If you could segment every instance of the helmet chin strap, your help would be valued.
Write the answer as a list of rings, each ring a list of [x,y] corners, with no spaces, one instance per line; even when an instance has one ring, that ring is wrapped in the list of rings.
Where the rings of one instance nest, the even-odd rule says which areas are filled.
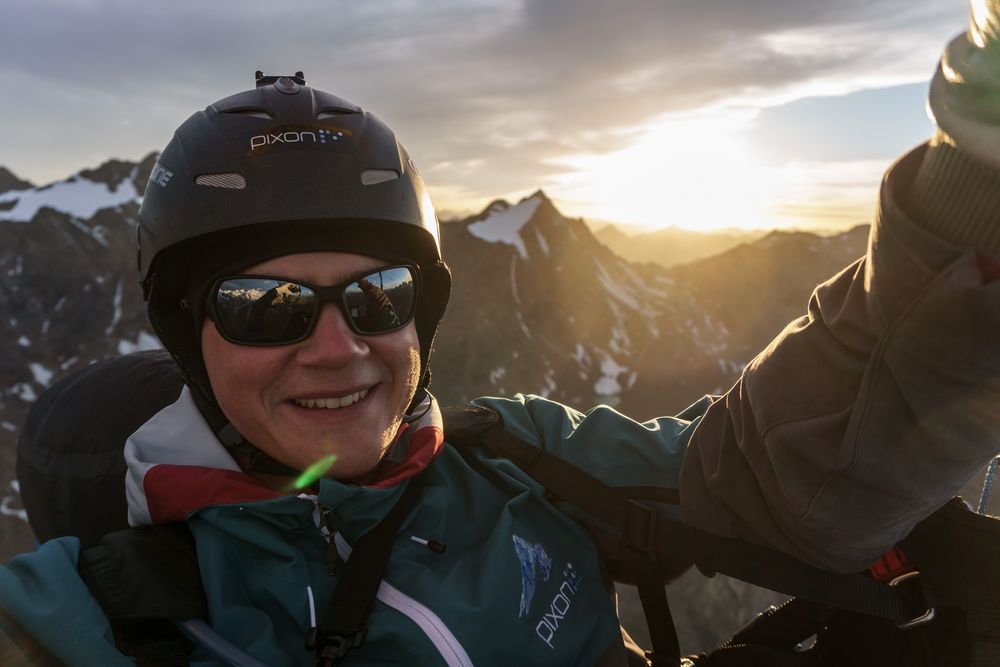
[[[178,363],[196,405],[222,445],[236,458],[245,471],[288,476],[298,476],[301,472],[274,459],[247,440],[230,422],[216,402],[208,386],[208,393],[185,369],[183,364]],[[248,459],[249,463],[244,466],[243,461]]]
[[[430,409],[433,403],[433,398],[429,391],[422,385],[416,391],[408,409],[404,416],[402,421],[407,424],[416,422],[424,416]]]
[[[258,473],[298,477],[302,472],[278,461],[245,439],[231,423],[227,422],[220,430],[216,432],[216,436],[226,449],[235,457],[248,458],[249,462],[245,467],[245,471]]]

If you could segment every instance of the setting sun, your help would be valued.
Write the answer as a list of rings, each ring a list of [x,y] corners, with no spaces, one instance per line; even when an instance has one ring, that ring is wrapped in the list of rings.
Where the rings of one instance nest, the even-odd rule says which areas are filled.
[[[585,213],[590,217],[655,228],[670,225],[700,230],[709,230],[730,227],[755,228],[770,225],[769,208],[776,199],[775,172],[756,159],[740,131],[746,128],[750,119],[748,114],[728,113],[691,118],[663,120],[652,124],[630,147],[608,154],[570,158],[564,163],[577,171],[562,177],[552,190],[554,195],[564,201],[568,211]]]

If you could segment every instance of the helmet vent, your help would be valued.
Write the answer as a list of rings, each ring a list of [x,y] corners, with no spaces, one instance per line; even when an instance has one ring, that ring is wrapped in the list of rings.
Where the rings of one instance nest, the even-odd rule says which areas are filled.
[[[195,184],[214,187],[233,189],[245,189],[246,185],[246,181],[243,175],[233,172],[226,173],[204,174],[198,175],[195,179]]]
[[[227,110],[223,110],[222,113],[261,118],[270,120],[273,119],[273,114],[262,108],[239,108],[241,109]]]
[[[316,119],[324,119],[356,114],[358,111],[346,109],[330,108],[319,110],[316,115]]]
[[[397,179],[399,175],[398,171],[385,169],[370,169],[365,171],[361,175],[361,181],[364,186],[373,185]]]

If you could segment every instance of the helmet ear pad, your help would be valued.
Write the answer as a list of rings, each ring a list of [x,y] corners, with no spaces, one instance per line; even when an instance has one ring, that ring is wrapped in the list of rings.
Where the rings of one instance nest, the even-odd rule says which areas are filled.
[[[170,283],[158,279],[158,274],[152,273],[144,286],[147,298],[147,316],[154,330],[180,370],[183,382],[188,386],[199,410],[213,431],[217,433],[229,422],[218,405],[211,387],[201,350],[200,322],[196,321],[182,294],[165,288]]]
[[[433,347],[433,342],[439,325],[444,316],[450,295],[452,280],[450,269],[444,261],[439,261],[431,265],[421,267],[421,277],[422,285],[420,298],[415,316],[417,332],[420,346],[421,364],[421,378],[418,389],[426,389],[430,383],[430,357]]]

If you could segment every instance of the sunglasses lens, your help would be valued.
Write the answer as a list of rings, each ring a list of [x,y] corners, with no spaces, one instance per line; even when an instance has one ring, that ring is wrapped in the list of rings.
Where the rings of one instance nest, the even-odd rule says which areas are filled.
[[[265,278],[242,277],[223,280],[216,293],[215,300],[216,324],[227,338],[246,344],[271,344],[294,341],[302,337],[308,331],[315,308],[316,295],[310,288],[295,283]]]
[[[412,317],[415,304],[416,288],[414,276],[411,269],[407,267],[395,267],[375,272],[353,282],[346,286],[343,297],[346,314],[351,320],[356,331],[363,334],[372,334],[388,332],[400,328],[409,322]]]

